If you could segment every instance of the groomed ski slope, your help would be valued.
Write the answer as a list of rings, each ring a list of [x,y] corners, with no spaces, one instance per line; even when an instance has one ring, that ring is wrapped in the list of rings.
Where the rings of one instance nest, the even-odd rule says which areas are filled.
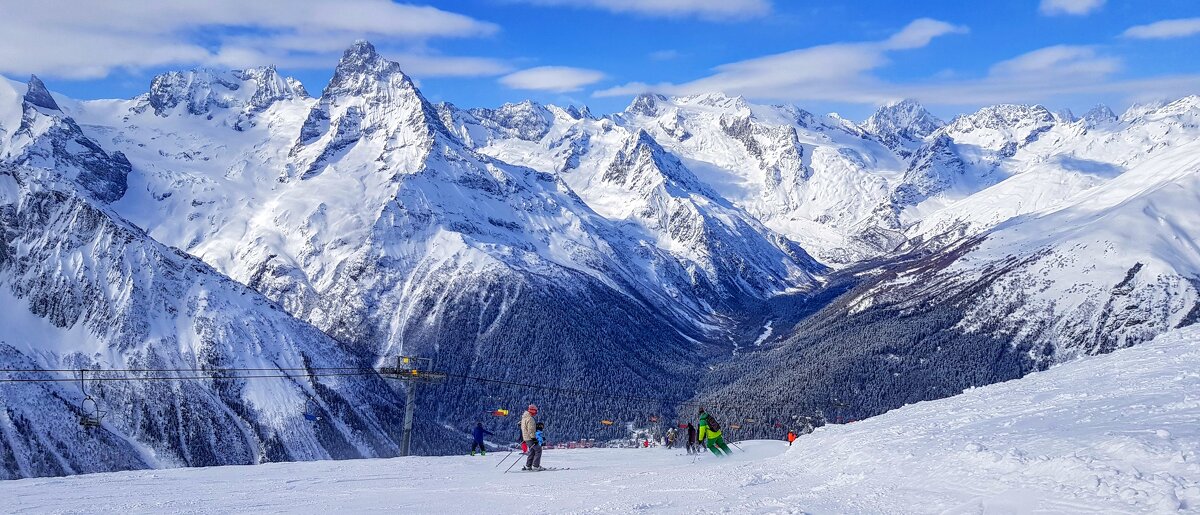
[[[178,512],[199,513],[255,512],[348,513],[387,511],[398,513],[627,513],[631,512],[828,513],[947,513],[1198,512],[1200,503],[1200,326],[1166,334],[1147,344],[1096,357],[1085,358],[1018,380],[971,390],[957,397],[909,406],[859,423],[823,428],[799,439],[792,448],[775,441],[742,442],[744,451],[722,461],[706,455],[696,463],[678,450],[652,449],[548,450],[542,465],[572,468],[564,471],[503,474],[495,465],[504,455],[428,457],[129,472],[0,482],[3,512],[28,513]]]

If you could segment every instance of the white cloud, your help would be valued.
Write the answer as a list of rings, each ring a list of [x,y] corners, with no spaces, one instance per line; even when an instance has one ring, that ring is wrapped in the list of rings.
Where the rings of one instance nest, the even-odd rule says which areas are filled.
[[[599,97],[627,96],[645,92],[684,95],[716,91],[742,95],[761,101],[820,102],[875,104],[905,98],[915,98],[928,105],[943,106],[973,106],[1008,102],[1021,103],[1040,102],[1118,94],[1131,99],[1172,98],[1200,91],[1200,75],[1188,74],[1121,79],[1122,61],[1091,46],[1057,45],[1034,50],[993,64],[986,75],[972,78],[951,70],[943,70],[925,80],[899,82],[883,80],[875,71],[888,64],[888,53],[929,44],[934,37],[966,30],[933,20],[917,20],[882,42],[840,43],[812,47],[721,65],[709,76],[679,84],[634,82],[594,92]]]
[[[395,55],[385,55],[389,58],[399,63],[406,74],[422,77],[485,77],[499,75],[511,71],[512,67],[505,63],[492,58],[446,56],[408,53]]]
[[[395,3],[389,0],[349,0],[338,2],[315,0],[209,0],[202,2],[156,2],[151,6],[136,0],[49,0],[42,2],[8,2],[0,19],[0,32],[9,41],[23,44],[0,45],[0,72],[16,74],[34,73],[67,78],[100,78],[117,69],[139,69],[162,66],[279,64],[325,66],[356,38],[369,38],[382,45],[421,47],[430,38],[487,36],[499,30],[496,25],[431,7]]]
[[[499,79],[501,83],[510,88],[516,89],[561,92],[577,91],[583,87],[598,82],[606,76],[600,71],[579,68],[556,66],[543,66],[523,70],[504,76]]]
[[[769,0],[514,0],[520,2],[538,5],[582,7],[597,8],[619,13],[627,13],[651,16],[677,17],[692,16],[715,20],[742,19],[756,17],[768,14],[772,8]]]
[[[875,97],[861,96],[861,85],[877,81],[867,73],[886,64],[888,52],[923,47],[939,36],[966,32],[967,28],[931,19],[917,19],[883,41],[856,43],[838,43],[805,48],[717,66],[713,75],[682,84],[669,84],[649,85],[642,83],[631,83],[597,92],[596,96],[620,96],[649,91],[677,94],[688,94],[717,91],[762,98],[787,99],[846,100],[847,95],[856,101],[873,102]]]
[[[1039,11],[1044,15],[1072,15],[1079,16],[1088,14],[1104,6],[1105,0],[1042,0],[1039,7]]]
[[[922,18],[912,22],[899,32],[893,35],[883,42],[884,48],[897,50],[921,48],[928,45],[934,38],[945,35],[967,33],[968,29],[964,26],[958,26],[934,19]]]
[[[1120,68],[1120,60],[1112,57],[1099,56],[1093,47],[1062,45],[1057,45],[1036,50],[996,64],[991,67],[990,74],[994,77],[1003,77],[1042,80],[1053,77],[1066,77],[1080,80],[1106,77]]]
[[[1165,39],[1186,37],[1200,34],[1200,18],[1187,18],[1185,19],[1178,19],[1164,20],[1149,24],[1135,26],[1128,29],[1121,35],[1125,37],[1137,39]]]

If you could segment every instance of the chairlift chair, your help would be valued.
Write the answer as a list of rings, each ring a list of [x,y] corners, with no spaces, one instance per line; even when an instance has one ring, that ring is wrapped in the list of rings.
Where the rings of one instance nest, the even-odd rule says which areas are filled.
[[[82,428],[88,429],[102,426],[102,420],[106,412],[100,410],[96,401],[90,395],[86,395],[81,402],[80,409],[80,418],[79,422]]]
[[[80,404],[80,408],[79,423],[82,428],[87,429],[101,427],[103,418],[107,412],[101,410],[96,400],[88,393],[86,385],[86,370],[79,370],[81,392],[84,396]]]

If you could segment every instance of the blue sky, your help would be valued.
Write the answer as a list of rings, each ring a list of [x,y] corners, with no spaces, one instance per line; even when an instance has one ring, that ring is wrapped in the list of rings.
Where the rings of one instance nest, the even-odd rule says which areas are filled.
[[[837,111],[857,120],[888,99],[915,97],[944,117],[996,102],[1034,102],[1081,111],[1100,101],[1120,109],[1132,102],[1200,93],[1200,2],[1193,0],[1124,1],[1120,0],[937,1],[903,2],[884,0],[834,2],[767,0],[456,0],[406,4],[377,0],[352,0],[334,4],[312,0],[165,2],[150,10],[135,1],[50,0],[53,6],[10,3],[0,22],[0,34],[10,34],[0,49],[0,72],[16,80],[35,72],[55,90],[77,98],[131,97],[144,91],[155,72],[199,66],[228,67],[274,64],[318,94],[330,76],[340,50],[359,37],[371,40],[386,56],[400,61],[430,99],[468,106],[490,106],[530,98],[543,102],[585,104],[600,114],[621,109],[640,90],[672,94],[722,90],[764,102],[791,102],[816,112]]]

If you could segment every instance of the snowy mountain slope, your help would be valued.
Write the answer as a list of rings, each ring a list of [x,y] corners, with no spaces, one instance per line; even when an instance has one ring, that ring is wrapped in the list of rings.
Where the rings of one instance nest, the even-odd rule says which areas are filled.
[[[1025,215],[1005,222],[978,236],[962,239],[948,247],[918,248],[908,255],[878,265],[865,265],[830,279],[832,284],[850,282],[849,292],[801,323],[792,337],[766,353],[720,367],[707,377],[704,399],[752,398],[768,406],[792,405],[819,419],[833,419],[837,402],[850,403],[844,415],[854,418],[872,416],[906,403],[944,397],[971,386],[1007,380],[1083,355],[1103,353],[1144,342],[1171,329],[1200,322],[1200,217],[1194,207],[1200,198],[1200,147],[1195,141],[1164,149],[1120,175],[1075,197],[1070,205],[1036,215]]]
[[[587,449],[546,451],[542,463],[571,470],[540,473],[504,473],[492,466],[504,455],[432,457],[302,463],[90,475],[55,480],[33,479],[0,483],[0,494],[15,499],[14,510],[136,513],[181,508],[217,513],[244,509],[247,496],[265,511],[351,509],[357,511],[406,509],[437,512],[518,511],[570,513],[654,510],[662,512],[811,513],[1169,513],[1194,511],[1200,504],[1200,432],[1194,422],[1200,415],[1200,331],[1192,328],[1167,334],[1148,344],[1058,366],[1019,380],[973,389],[948,399],[906,406],[865,422],[821,427],[788,447],[784,441],[742,441],[731,457],[721,460],[706,455],[696,460],[673,449]]]
[[[864,250],[845,240],[853,225],[870,215],[870,210],[886,195],[890,178],[897,177],[904,164],[891,151],[856,126],[834,117],[817,117],[791,106],[762,106],[749,103],[742,98],[713,94],[674,98],[648,94],[637,97],[624,112],[597,120],[576,110],[547,106],[527,105],[521,109],[539,112],[537,130],[496,129],[503,124],[487,111],[475,110],[468,112],[443,107],[443,119],[457,133],[483,153],[545,171],[563,172],[569,183],[593,207],[605,214],[604,203],[616,201],[607,191],[588,192],[601,181],[585,181],[606,166],[605,158],[617,154],[628,136],[642,130],[713,191],[767,227],[799,243],[821,260],[843,262],[860,258]],[[516,104],[497,111],[518,110]]]
[[[0,289],[4,298],[2,351],[4,368],[71,369],[155,368],[211,370],[225,368],[296,369],[370,366],[372,358],[352,353],[311,326],[295,320],[266,299],[190,257],[158,243],[87,198],[43,179],[51,171],[5,165],[1,174],[4,239],[0,252]],[[78,383],[2,383],[0,389],[3,404],[0,445],[3,477],[57,475],[130,468],[240,464],[299,459],[321,459],[396,455],[398,405],[381,377],[347,378],[130,382],[87,384],[107,414],[103,427],[88,433],[77,428],[82,396]],[[310,398],[327,417],[314,425],[301,416]],[[62,378],[51,373],[21,373],[21,377]]]
[[[462,112],[450,106],[441,106],[442,116],[455,131],[470,141],[493,142],[484,147],[503,159],[526,164],[557,173],[595,211],[610,220],[632,223],[646,240],[675,256],[689,268],[689,275],[703,277],[719,295],[764,298],[788,290],[812,287],[812,274],[824,268],[813,261],[801,247],[761,225],[753,216],[736,206],[698,178],[679,158],[667,151],[647,131],[616,126],[609,120],[594,120],[568,110],[528,103],[505,106],[498,110]],[[509,111],[540,113],[532,117],[496,116]]]
[[[558,177],[475,153],[449,132],[409,78],[365,42],[348,49],[320,99],[293,98],[277,101],[256,115],[257,123],[234,130],[219,106],[213,118],[178,111],[165,118],[149,111],[137,112],[137,103],[89,102],[78,104],[78,115],[98,138],[128,151],[133,167],[130,192],[114,209],[167,244],[176,245],[275,300],[292,313],[352,346],[357,351],[383,357],[404,353],[428,355],[452,372],[564,384],[599,373],[613,376],[612,387],[646,388],[668,383],[673,396],[689,396],[700,362],[741,336],[745,305],[768,297],[751,273],[729,268],[717,279],[694,270],[638,232],[594,214]],[[452,385],[440,392],[457,401],[440,404],[441,416],[452,422],[479,415],[488,396],[479,385]],[[773,264],[772,288],[812,287],[811,274],[796,260],[776,250],[776,256],[791,262]],[[594,424],[594,412],[579,409],[576,420],[564,421],[563,432]],[[726,280],[741,289],[721,289]]]
[[[1121,121],[1105,106],[1098,106],[1082,118],[1070,123],[1055,118],[1037,106],[1006,106],[1002,113],[992,110],[959,119],[943,129],[945,138],[922,150],[943,149],[929,154],[928,165],[910,169],[920,180],[907,180],[896,191],[921,191],[927,202],[908,202],[912,207],[895,204],[889,210],[907,209],[906,237],[920,242],[938,238],[946,242],[979,233],[1010,218],[1071,205],[1076,195],[1102,184],[1163,151],[1194,140],[1200,133],[1195,122],[1200,114],[1200,103],[1194,95],[1162,106],[1132,108]]]
[[[623,113],[599,119],[578,115],[579,111],[529,103],[468,112],[444,107],[441,116],[454,131],[484,153],[541,170],[561,172],[590,205],[605,214],[605,203],[620,202],[610,191],[587,192],[600,181],[572,180],[570,171],[598,167],[588,164],[590,155],[615,155],[623,141],[609,134],[643,130],[690,169],[701,182],[767,226],[795,240],[821,260],[838,266],[887,254],[909,242],[946,244],[985,230],[1013,217],[1068,205],[1072,197],[1109,180],[1161,150],[1196,138],[1195,96],[1171,103],[1134,108],[1119,120],[1103,105],[1078,118],[1059,116],[1038,105],[992,105],[944,124],[911,100],[883,106],[860,126],[833,115],[818,117],[789,106],[762,106],[718,94],[673,98],[647,94],[636,98]]]
[[[349,50],[321,98],[314,105],[297,98],[278,101],[258,117],[269,122],[232,135],[220,133],[221,124],[189,119],[206,138],[181,138],[183,126],[171,136],[169,126],[138,111],[140,105],[82,104],[78,116],[120,148],[126,148],[144,174],[134,174],[147,184],[118,206],[123,215],[144,226],[156,237],[184,248],[243,281],[260,276],[267,256],[290,256],[311,263],[305,274],[335,274],[333,263],[349,260],[348,253],[395,238],[440,239],[430,228],[449,227],[451,233],[467,235],[468,245],[485,252],[496,245],[520,248],[528,257],[502,258],[504,265],[525,268],[531,257],[582,272],[640,302],[648,302],[686,325],[701,324],[706,332],[747,301],[757,301],[776,291],[812,286],[811,273],[821,269],[792,243],[761,243],[775,254],[760,258],[744,253],[741,260],[719,270],[684,253],[665,253],[642,233],[596,216],[553,176],[542,176],[475,154],[445,129],[437,115],[395,63],[383,59],[366,43]],[[427,217],[435,211],[442,220],[405,229],[371,225],[382,216]],[[414,270],[425,248],[413,248],[396,265]],[[315,282],[334,283],[327,277],[302,281],[294,290],[311,293]],[[283,155],[278,146],[292,129],[300,133]],[[292,125],[302,110],[309,109],[299,127]],[[259,241],[276,241],[285,247],[261,245]],[[323,226],[325,219],[339,220],[338,226]],[[512,113],[507,124],[525,119]],[[446,183],[461,189],[448,195]],[[179,146],[164,156],[162,147]],[[268,174],[277,169],[280,183]],[[741,220],[742,230],[754,223]],[[404,234],[373,234],[386,230]],[[157,155],[143,150],[158,147]],[[521,199],[501,198],[518,193]]]
[[[123,195],[127,186],[126,181],[131,165],[121,152],[110,153],[86,135],[71,117],[66,116],[40,79],[33,75],[24,89],[24,95],[18,94],[18,86],[8,81],[0,81],[0,162],[38,167],[54,171],[54,180],[80,185],[97,200],[104,202],[114,201]]]

